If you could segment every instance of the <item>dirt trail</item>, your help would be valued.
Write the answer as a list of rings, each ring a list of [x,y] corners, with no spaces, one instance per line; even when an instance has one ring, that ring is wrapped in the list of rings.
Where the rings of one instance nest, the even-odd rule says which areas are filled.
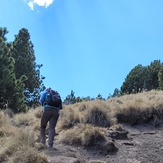
[[[42,151],[47,156],[50,163],[87,163],[91,162],[92,163],[96,163],[90,160],[98,160],[102,161],[98,163],[163,163],[163,124],[159,127],[155,128],[154,126],[147,124],[143,124],[145,125],[133,126],[125,125],[121,126],[126,130],[129,131],[128,138],[130,139],[122,140],[113,140],[118,150],[116,153],[107,155],[101,154],[103,153],[92,149],[87,150],[80,147],[76,147],[59,144],[56,143],[55,146],[56,149],[52,151],[48,151],[47,149]]]

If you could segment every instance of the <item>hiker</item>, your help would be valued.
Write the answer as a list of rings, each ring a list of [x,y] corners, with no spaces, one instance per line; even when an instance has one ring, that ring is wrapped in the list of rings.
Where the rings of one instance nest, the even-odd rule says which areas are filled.
[[[48,147],[49,149],[53,149],[53,144],[55,132],[55,128],[57,123],[57,121],[59,117],[59,110],[63,109],[62,108],[62,101],[60,96],[58,92],[53,90],[50,88],[48,88],[41,94],[39,102],[40,102],[43,107],[43,113],[41,119],[40,134],[41,140],[40,142],[45,145],[46,145],[46,133],[45,135],[47,123],[49,122],[49,126],[48,135],[49,136],[48,141]]]

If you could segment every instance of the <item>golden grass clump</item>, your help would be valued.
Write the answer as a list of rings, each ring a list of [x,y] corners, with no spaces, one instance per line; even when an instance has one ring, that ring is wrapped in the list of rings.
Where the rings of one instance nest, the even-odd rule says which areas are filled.
[[[32,111],[32,110],[28,112],[23,114],[24,113],[17,114],[11,118],[7,114],[2,111],[0,113],[0,142],[1,146],[0,151],[0,162],[4,162],[21,163],[27,163],[31,162],[40,163],[48,163],[48,162],[45,156],[44,156],[38,152],[37,148],[35,148],[36,140],[38,136],[38,132],[34,131],[34,129],[33,125],[37,122],[39,122],[34,115]]]
[[[110,110],[109,109],[108,107],[104,102],[100,101],[95,101],[93,104],[92,102],[90,106],[89,104],[89,108],[84,111],[82,119],[82,122],[85,123],[91,124],[95,126],[104,127],[110,127],[112,123]]]
[[[0,127],[1,127],[7,123],[10,123],[10,120],[8,116],[7,117],[3,111],[0,111]]]
[[[34,132],[31,130],[24,129],[20,128],[15,128],[15,131],[14,136],[7,137],[3,143],[0,150],[0,162],[14,162],[12,163],[21,162],[25,163],[34,162],[38,163],[40,162],[45,163],[47,162],[46,158],[42,155],[38,153],[38,152],[34,147],[35,143],[34,138]]]
[[[31,114],[35,115],[33,116],[36,117],[38,119],[40,119],[42,115],[42,107],[39,107],[31,111]]]
[[[147,123],[156,119],[156,116],[159,119],[163,119],[163,91],[153,91],[153,90],[151,91],[142,93],[127,95],[125,95],[118,98],[123,102],[116,108],[118,109],[112,109],[114,113],[114,115],[119,123],[124,123],[122,122],[128,123],[134,125],[134,124]]]
[[[0,137],[7,137],[13,135],[15,131],[15,128],[12,126],[10,117],[7,115],[2,111],[0,111]]]
[[[105,141],[104,131],[99,129],[100,128],[95,127],[91,128],[91,126],[88,126],[82,136],[82,144],[85,146],[91,146],[96,144],[96,143]]]
[[[60,130],[67,129],[71,128],[80,122],[80,117],[76,109],[72,108],[68,108],[68,107],[63,110],[61,112],[60,118],[57,125],[57,130]]]
[[[13,163],[49,163],[46,157],[43,155],[39,153],[35,149],[31,148],[24,148],[26,147],[22,148],[19,152],[18,150],[9,160],[12,160]]]
[[[91,102],[82,102],[78,105],[79,109],[80,112],[84,111],[89,108],[89,103]]]
[[[20,113],[15,115],[14,120],[14,124],[18,127],[24,126],[22,127],[27,126],[28,126],[32,124],[34,119],[34,116],[30,116],[32,115],[27,113],[29,112],[25,113]]]
[[[47,159],[44,155],[40,153],[35,149],[31,147],[27,146],[15,146],[15,144],[13,144],[14,146],[7,147],[10,148],[6,150],[2,153],[0,153],[0,162],[4,162],[21,163],[33,163],[31,162],[38,163],[48,163],[48,161]]]
[[[78,145],[87,147],[90,146],[95,145],[95,144],[100,142],[105,141],[105,137],[104,130],[103,128],[95,127],[91,126],[93,125],[85,124],[80,124],[70,129],[63,131],[59,136],[59,142],[70,145]]]
[[[39,125],[42,114],[42,109],[40,108],[36,108],[38,109],[31,109],[26,113],[20,113],[15,115],[13,119],[14,123],[14,125],[16,125],[18,127],[32,126],[34,128],[38,130],[39,129]]]
[[[27,119],[30,120],[29,124],[32,129],[36,132],[38,132],[36,133],[40,132],[40,125],[41,117],[43,113],[42,114],[42,109],[43,108],[39,107],[35,109],[31,109],[26,113],[29,118]]]

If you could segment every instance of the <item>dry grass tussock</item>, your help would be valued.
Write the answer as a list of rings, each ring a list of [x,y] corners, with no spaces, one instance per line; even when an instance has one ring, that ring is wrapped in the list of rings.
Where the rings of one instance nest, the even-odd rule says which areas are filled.
[[[97,100],[95,101],[78,103],[70,106],[65,106],[63,110],[61,112],[60,119],[57,126],[57,130],[59,131],[72,128],[76,125],[79,124],[90,124],[94,126],[101,127],[108,127],[112,125],[113,123],[113,118],[109,109],[109,108],[104,101]]]
[[[38,151],[35,147],[37,132],[33,130],[32,123],[28,123],[29,126],[24,128],[23,126],[27,124],[27,122],[31,120],[33,122],[36,120],[28,117],[30,113],[14,115],[16,116],[12,119],[3,112],[1,110],[0,115],[0,147],[1,145],[0,152],[0,162],[7,162],[18,163],[16,162],[25,163],[33,163],[31,162],[40,163],[46,163],[48,162],[45,156],[41,154]],[[20,120],[20,116],[22,115],[21,122]],[[27,118],[24,118],[26,114]],[[17,125],[14,124],[16,123]]]
[[[33,109],[29,110],[28,114],[29,113],[32,117],[33,116],[38,119],[40,119],[42,114],[42,107],[38,107],[37,109],[31,110]]]
[[[17,114],[12,118],[12,124],[17,127],[20,128],[26,129],[30,129],[34,131],[35,133],[34,138],[36,142],[39,142],[40,141],[39,137],[40,131],[40,117],[41,119],[42,109],[40,108],[36,108],[38,109],[30,109],[27,113],[23,113]]]
[[[15,129],[12,125],[10,117],[7,115],[2,111],[0,111],[0,138],[5,137],[12,136],[14,134],[15,130]]]
[[[105,141],[105,130],[104,128],[94,127],[92,125],[86,124],[80,124],[76,126],[75,126],[72,128],[61,132],[58,139],[59,142],[62,143],[70,145],[84,146],[86,147],[94,145],[97,143]]]
[[[15,130],[14,135],[9,137],[5,137],[0,150],[0,162],[11,162],[15,163],[20,162],[26,163],[27,162],[32,162],[41,163],[39,162],[45,163],[47,162],[46,157],[41,154],[34,148],[35,144],[34,135],[34,131],[26,129],[19,128],[15,128]]]
[[[147,123],[156,119],[160,120],[160,122],[163,118],[163,91],[156,91],[152,90],[152,91],[141,93],[136,94],[126,95],[120,97],[112,98],[114,99],[109,99],[107,102],[109,106],[112,110],[113,114],[119,123],[123,123],[123,122],[131,124]]]
[[[112,98],[106,101],[94,100],[96,101],[83,102],[68,106],[65,106],[65,107],[62,112],[63,117],[62,115],[59,122],[60,126],[60,129],[66,129],[71,128],[75,125],[79,123],[91,124],[92,126],[108,127],[116,123],[128,123],[132,125],[136,124],[147,123],[152,123],[156,126],[160,124],[163,119],[163,91],[152,90],[152,91],[135,94],[126,95],[118,97]]]
[[[71,128],[77,124],[80,123],[80,116],[76,109],[67,107],[67,108],[61,111],[60,114],[60,120],[57,125],[57,129],[58,131],[67,129]]]
[[[90,105],[88,105],[88,108],[84,110],[82,118],[82,122],[86,124],[90,124],[94,126],[105,127],[110,127],[112,124],[113,123],[111,117],[111,113],[109,107],[102,101],[98,100],[93,103],[90,103]]]
[[[14,123],[17,127],[21,127],[22,125],[22,127],[29,126],[33,123],[34,117],[31,117],[30,114],[26,113],[22,113],[15,115],[14,119]]]

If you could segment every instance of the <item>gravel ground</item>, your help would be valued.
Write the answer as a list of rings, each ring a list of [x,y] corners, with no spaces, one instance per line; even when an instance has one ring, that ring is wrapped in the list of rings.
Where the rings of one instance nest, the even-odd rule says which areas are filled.
[[[41,151],[47,156],[50,163],[163,163],[163,125],[159,126],[160,127],[155,127],[149,124],[144,124],[142,125],[133,126],[125,125],[121,125],[123,129],[129,131],[128,135],[128,139],[123,139],[119,140],[115,139],[113,141],[118,150],[117,152],[110,154],[103,154],[103,152],[92,148],[88,149],[84,149],[80,147],[76,147],[59,144],[55,143],[55,149],[51,151],[49,151],[45,149]]]

